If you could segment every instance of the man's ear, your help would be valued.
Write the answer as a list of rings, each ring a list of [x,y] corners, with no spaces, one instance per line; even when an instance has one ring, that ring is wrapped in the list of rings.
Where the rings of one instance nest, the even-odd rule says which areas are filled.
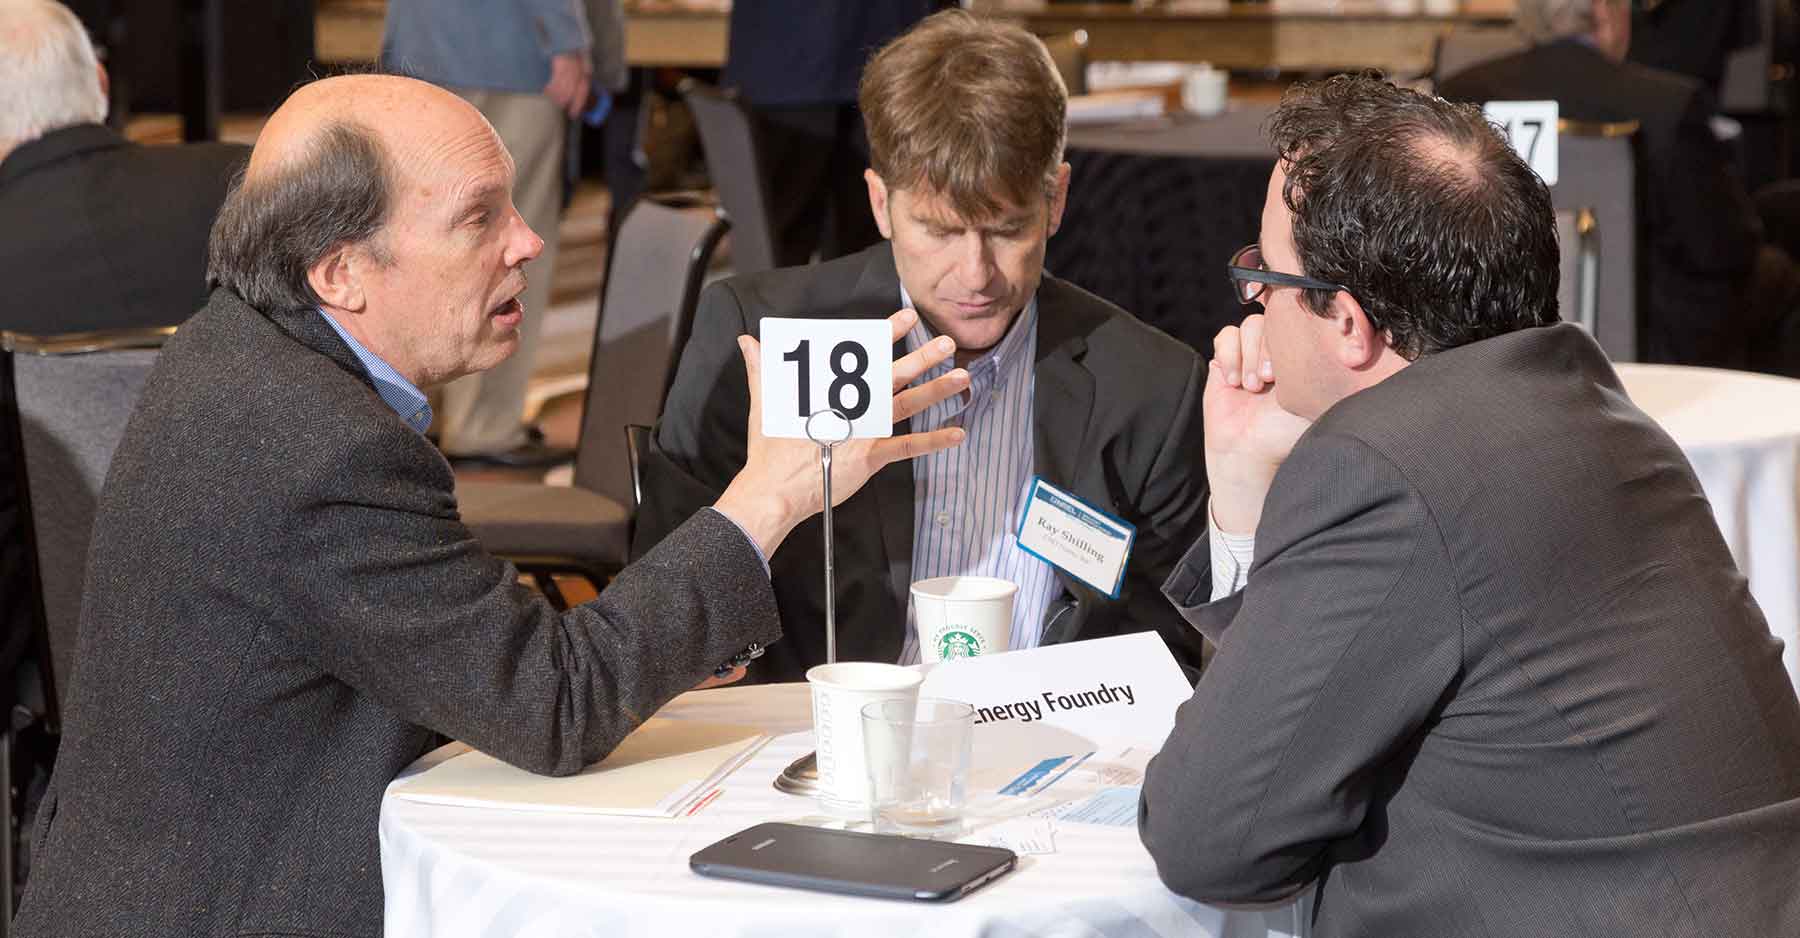
[[[1366,312],[1358,301],[1347,291],[1339,290],[1334,294],[1330,308],[1331,319],[1338,337],[1337,352],[1340,364],[1351,370],[1361,370],[1375,363],[1386,349],[1385,335],[1373,326]]]
[[[340,244],[307,270],[308,283],[326,306],[350,312],[361,312],[366,304],[365,292],[361,277],[362,267],[366,260],[357,253],[355,247]]]
[[[868,190],[870,206],[874,219],[883,238],[891,239],[893,234],[889,210],[889,191],[884,181],[872,168],[865,170],[864,177]]]
[[[1065,208],[1071,174],[1071,165],[1063,161],[1056,170],[1056,179],[1051,197],[1046,237],[1056,234],[1059,229]]]

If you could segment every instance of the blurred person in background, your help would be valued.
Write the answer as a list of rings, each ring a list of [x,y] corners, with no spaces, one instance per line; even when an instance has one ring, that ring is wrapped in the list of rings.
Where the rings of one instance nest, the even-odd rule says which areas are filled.
[[[1443,81],[1438,91],[1447,99],[1477,103],[1495,100],[1557,100],[1562,118],[1592,122],[1639,122],[1634,142],[1640,185],[1640,279],[1649,289],[1640,294],[1642,353],[1646,361],[1758,370],[1800,377],[1800,270],[1789,253],[1766,240],[1764,226],[1726,147],[1711,129],[1717,103],[1701,81],[1626,62],[1632,24],[1629,0],[1517,0],[1517,23],[1534,44],[1532,48],[1472,67]]]
[[[10,286],[0,328],[37,334],[176,325],[197,311],[206,300],[205,261],[208,232],[234,172],[247,159],[248,147],[220,143],[138,146],[106,126],[108,78],[85,29],[68,9],[52,0],[3,0],[0,4],[0,274]]]
[[[455,92],[480,110],[500,135],[518,168],[514,200],[530,227],[545,240],[544,250],[528,269],[519,352],[494,369],[462,378],[443,389],[437,428],[439,446],[453,460],[522,467],[546,466],[572,458],[571,450],[548,445],[540,429],[524,422],[526,396],[552,294],[563,195],[564,149],[569,126],[589,105],[596,84],[615,91],[625,84],[621,37],[611,32],[621,23],[617,0],[539,0],[485,0],[481,2],[438,3],[431,0],[388,0],[381,61],[386,70],[426,80]],[[596,37],[589,9],[609,14]]]

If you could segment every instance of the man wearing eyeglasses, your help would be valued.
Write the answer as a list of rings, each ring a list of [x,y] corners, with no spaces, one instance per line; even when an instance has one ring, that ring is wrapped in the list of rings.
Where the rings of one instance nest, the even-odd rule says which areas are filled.
[[[1733,563],[1690,466],[1673,442],[1629,400],[1599,347],[1575,325],[1557,323],[1558,255],[1549,193],[1473,106],[1454,105],[1359,76],[1291,89],[1269,126],[1279,159],[1266,196],[1260,244],[1237,255],[1229,271],[1241,299],[1265,310],[1219,335],[1203,399],[1212,529],[1189,553],[1164,590],[1219,650],[1146,777],[1138,825],[1168,887],[1204,902],[1268,902],[1314,890],[1313,936],[1735,936],[1800,934],[1800,712],[1775,641]]]

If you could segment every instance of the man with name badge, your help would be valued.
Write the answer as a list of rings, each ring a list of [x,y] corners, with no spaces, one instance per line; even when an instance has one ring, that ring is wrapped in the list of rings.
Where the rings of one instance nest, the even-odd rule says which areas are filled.
[[[1279,159],[1268,185],[1259,245],[1243,250],[1229,269],[1242,301],[1265,309],[1219,335],[1204,396],[1212,523],[1166,590],[1219,650],[1146,774],[1138,826],[1162,879],[1173,891],[1205,902],[1272,902],[1314,888],[1313,936],[1744,937],[1800,934],[1800,702],[1682,450],[1628,398],[1604,353],[1577,325],[1557,322],[1558,248],[1549,191],[1478,110],[1359,76],[1290,88],[1268,126]]]
[[[1156,592],[1182,550],[1204,531],[1205,483],[1199,465],[1201,362],[1192,350],[1107,303],[1041,270],[1046,241],[1060,223],[1070,171],[1062,160],[1067,95],[1042,43],[1021,29],[952,10],[935,15],[876,54],[865,71],[859,98],[871,144],[870,205],[885,242],[833,262],[732,278],[706,291],[645,468],[635,548],[642,553],[715,495],[744,461],[745,375],[733,343],[740,333],[761,334],[763,318],[877,319],[911,306],[921,319],[898,349],[955,342],[955,366],[968,371],[970,392],[912,418],[911,430],[961,425],[969,434],[957,457],[891,464],[835,513],[838,658],[909,663],[970,648],[923,649],[908,588],[953,575],[1014,584],[1007,646],[1011,650],[1154,628],[1191,675],[1199,669],[1201,641]],[[771,566],[786,637],[763,658],[751,679],[791,682],[825,659],[822,529],[817,519],[797,528]]]

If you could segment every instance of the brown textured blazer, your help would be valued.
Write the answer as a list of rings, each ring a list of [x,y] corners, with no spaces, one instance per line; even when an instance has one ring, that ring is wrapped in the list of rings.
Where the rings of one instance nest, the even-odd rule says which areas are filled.
[[[779,636],[774,598],[754,549],[724,516],[704,511],[616,579],[596,600],[560,614],[521,584],[513,567],[482,550],[459,520],[449,465],[380,400],[347,346],[314,310],[261,314],[222,289],[166,346],[114,457],[98,510],[65,736],[38,827],[32,872],[18,921],[21,936],[380,936],[382,907],[376,816],[384,786],[441,732],[536,773],[568,774],[601,757],[646,717],[751,643]]]
[[[1211,604],[1209,547],[1201,540],[1169,585],[1169,595],[1220,648],[1147,774],[1139,828],[1164,880],[1173,890],[1208,902],[1273,900],[1316,883],[1315,938],[1594,938],[1745,938],[1800,934],[1800,707],[1771,633],[1730,556],[1687,459],[1668,436],[1631,403],[1599,348],[1573,324],[1522,331],[1424,357],[1388,380],[1339,402],[1308,430],[1281,468],[1265,503],[1246,589]]]

